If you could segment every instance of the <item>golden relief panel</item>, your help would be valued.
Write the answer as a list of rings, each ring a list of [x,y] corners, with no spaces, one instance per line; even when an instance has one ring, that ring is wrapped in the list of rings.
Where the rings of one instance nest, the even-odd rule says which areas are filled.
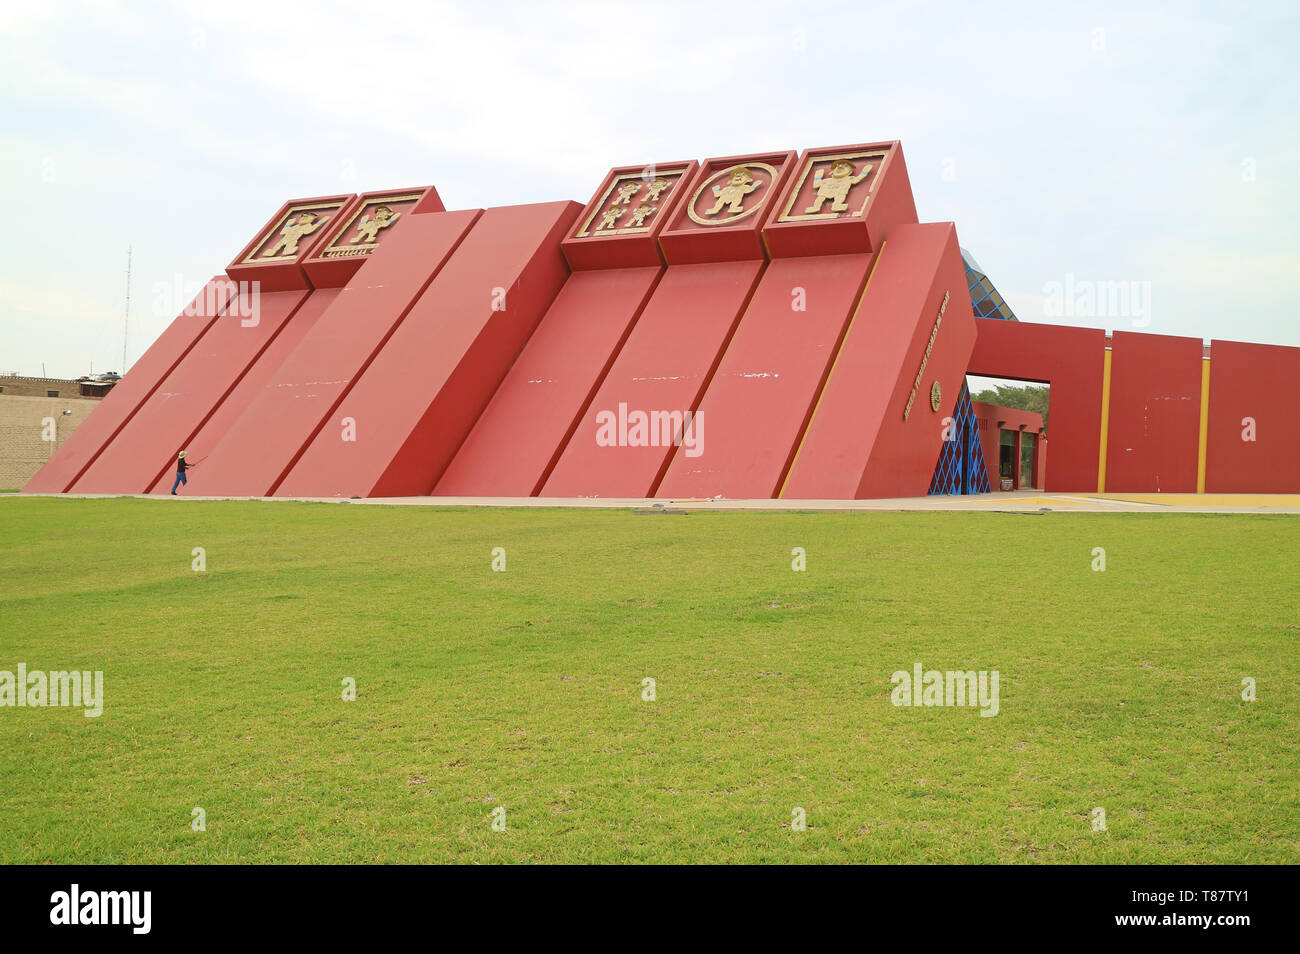
[[[821,220],[862,216],[873,194],[887,150],[811,157],[803,167],[777,222]]]
[[[320,258],[341,258],[361,256],[371,254],[377,247],[385,232],[398,222],[422,197],[422,192],[407,195],[374,197],[366,200],[352,215],[320,254]]]
[[[575,234],[575,238],[604,235],[618,235],[646,233],[652,229],[653,218],[679,185],[686,168],[667,171],[646,170],[616,175]]]
[[[302,250],[301,243],[331,220],[333,214],[343,206],[341,202],[308,203],[291,206],[284,214],[265,234],[249,253],[241,260],[241,264],[268,263],[290,261],[298,257]]]

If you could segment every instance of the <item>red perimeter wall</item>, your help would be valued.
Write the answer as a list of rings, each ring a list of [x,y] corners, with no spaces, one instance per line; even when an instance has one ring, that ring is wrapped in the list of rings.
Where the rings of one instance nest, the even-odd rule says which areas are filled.
[[[1049,425],[1051,452],[1043,489],[1054,492],[1096,492],[1097,481],[1106,336],[1104,330],[976,318],[977,337],[968,368],[969,374],[1051,384]]]
[[[1201,339],[1116,331],[1111,338],[1112,360],[1106,482],[1106,492],[1165,492],[1192,493],[1196,492],[1203,345]],[[1050,417],[1056,437],[1056,389],[1052,389]]]
[[[1106,471],[1106,492],[1196,492],[1203,346],[1199,339],[1116,331],[1111,338],[1111,372]],[[1300,493],[1300,417],[1295,399],[1286,399],[1300,379],[1300,348],[1214,340],[1211,347],[1205,491],[1224,493]],[[1097,492],[1104,362],[1107,340],[1103,330],[983,319],[976,322],[978,333],[970,374],[1049,383],[1051,456],[1046,469],[1045,490],[1056,492]],[[1243,441],[1244,418],[1256,420],[1255,441]]]
[[[1214,340],[1211,347],[1206,483],[1206,492],[1300,493],[1300,405],[1295,396],[1300,377],[1300,348]],[[1244,418],[1255,419],[1255,441],[1243,441]]]

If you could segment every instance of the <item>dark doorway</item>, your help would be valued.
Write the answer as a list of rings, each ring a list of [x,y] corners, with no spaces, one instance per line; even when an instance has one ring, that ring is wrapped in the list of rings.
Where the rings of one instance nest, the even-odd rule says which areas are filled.
[[[999,463],[999,479],[1015,481],[1016,473],[1015,442],[1016,435],[1014,431],[1004,429],[1000,432]]]

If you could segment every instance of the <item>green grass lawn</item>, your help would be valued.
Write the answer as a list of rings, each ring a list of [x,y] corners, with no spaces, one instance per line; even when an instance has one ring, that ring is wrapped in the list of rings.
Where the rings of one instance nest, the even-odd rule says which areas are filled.
[[[70,708],[0,708],[0,862],[890,862],[1293,863],[1300,857],[1299,520],[1286,516],[729,512],[642,516],[624,511],[482,510],[325,504],[27,499],[0,502],[0,670],[103,670],[104,714],[96,719]],[[892,672],[925,668],[1000,671],[1000,711],[892,706]],[[807,571],[792,572],[792,547],[806,548]],[[492,572],[492,548],[506,548],[506,572]],[[1258,701],[1242,701],[1243,677],[1256,679]],[[1106,548],[1106,572],[1093,572],[1093,547]],[[1093,832],[1091,811],[1105,808],[1107,831]],[[206,549],[206,572],[192,570],[193,547]],[[205,809],[206,832],[191,831],[193,808]],[[356,701],[341,699],[344,677],[356,679]],[[792,830],[794,808],[805,809],[807,831]],[[505,831],[492,830],[494,808],[505,808]],[[642,701],[645,678],[656,680],[656,700]]]

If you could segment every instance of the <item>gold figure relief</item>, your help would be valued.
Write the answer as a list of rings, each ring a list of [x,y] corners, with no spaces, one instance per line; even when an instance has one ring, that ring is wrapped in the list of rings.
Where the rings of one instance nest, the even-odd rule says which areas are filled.
[[[869,164],[864,165],[861,172],[854,176],[854,164],[845,159],[837,159],[830,165],[830,177],[824,177],[825,170],[817,170],[814,176],[815,197],[812,205],[804,210],[806,214],[818,214],[826,201],[831,203],[830,210],[834,212],[848,211],[847,197],[851,188],[865,179],[873,167]]]
[[[702,214],[709,215],[716,215],[726,206],[729,215],[737,215],[743,211],[743,202],[748,195],[756,191],[763,184],[761,180],[756,180],[746,167],[737,167],[731,171],[726,186],[713,186],[712,190],[717,200],[714,206]]]
[[[642,202],[649,203],[657,202],[661,195],[670,189],[672,182],[660,176],[655,178],[649,185],[646,193]]]
[[[820,220],[862,216],[873,194],[887,151],[813,157],[805,164],[777,222]],[[810,204],[796,208],[801,196],[805,194],[811,175],[811,195],[807,200]]]
[[[369,255],[375,251],[382,235],[403,217],[403,209],[419,201],[424,193],[401,195],[377,196],[366,200],[363,204],[334,235],[321,254],[323,258],[347,258]]]
[[[597,231],[611,229],[613,229],[618,218],[623,215],[625,210],[616,205],[611,207],[604,212],[600,221],[596,228]]]
[[[768,164],[757,162],[748,162],[725,168],[707,179],[697,190],[687,209],[689,218],[697,224],[708,226],[731,224],[754,213],[763,205],[770,186],[778,176],[777,170]],[[710,208],[698,209],[705,189],[709,189],[715,200]]]
[[[617,175],[601,194],[599,200],[595,203],[573,238],[622,235],[648,232],[651,228],[651,219],[659,208],[660,200],[677,182],[684,170],[678,169],[655,174],[648,170]]]
[[[356,229],[356,234],[350,239],[350,243],[355,244],[362,241],[369,243],[376,243],[378,232],[393,225],[401,216],[401,212],[394,212],[388,205],[381,205],[375,209],[373,218],[364,214]]]
[[[281,229],[279,240],[261,253],[261,258],[290,257],[297,255],[299,242],[305,237],[313,233],[329,220],[328,216],[317,220],[317,213],[310,211],[303,211],[290,216],[288,223]]]

